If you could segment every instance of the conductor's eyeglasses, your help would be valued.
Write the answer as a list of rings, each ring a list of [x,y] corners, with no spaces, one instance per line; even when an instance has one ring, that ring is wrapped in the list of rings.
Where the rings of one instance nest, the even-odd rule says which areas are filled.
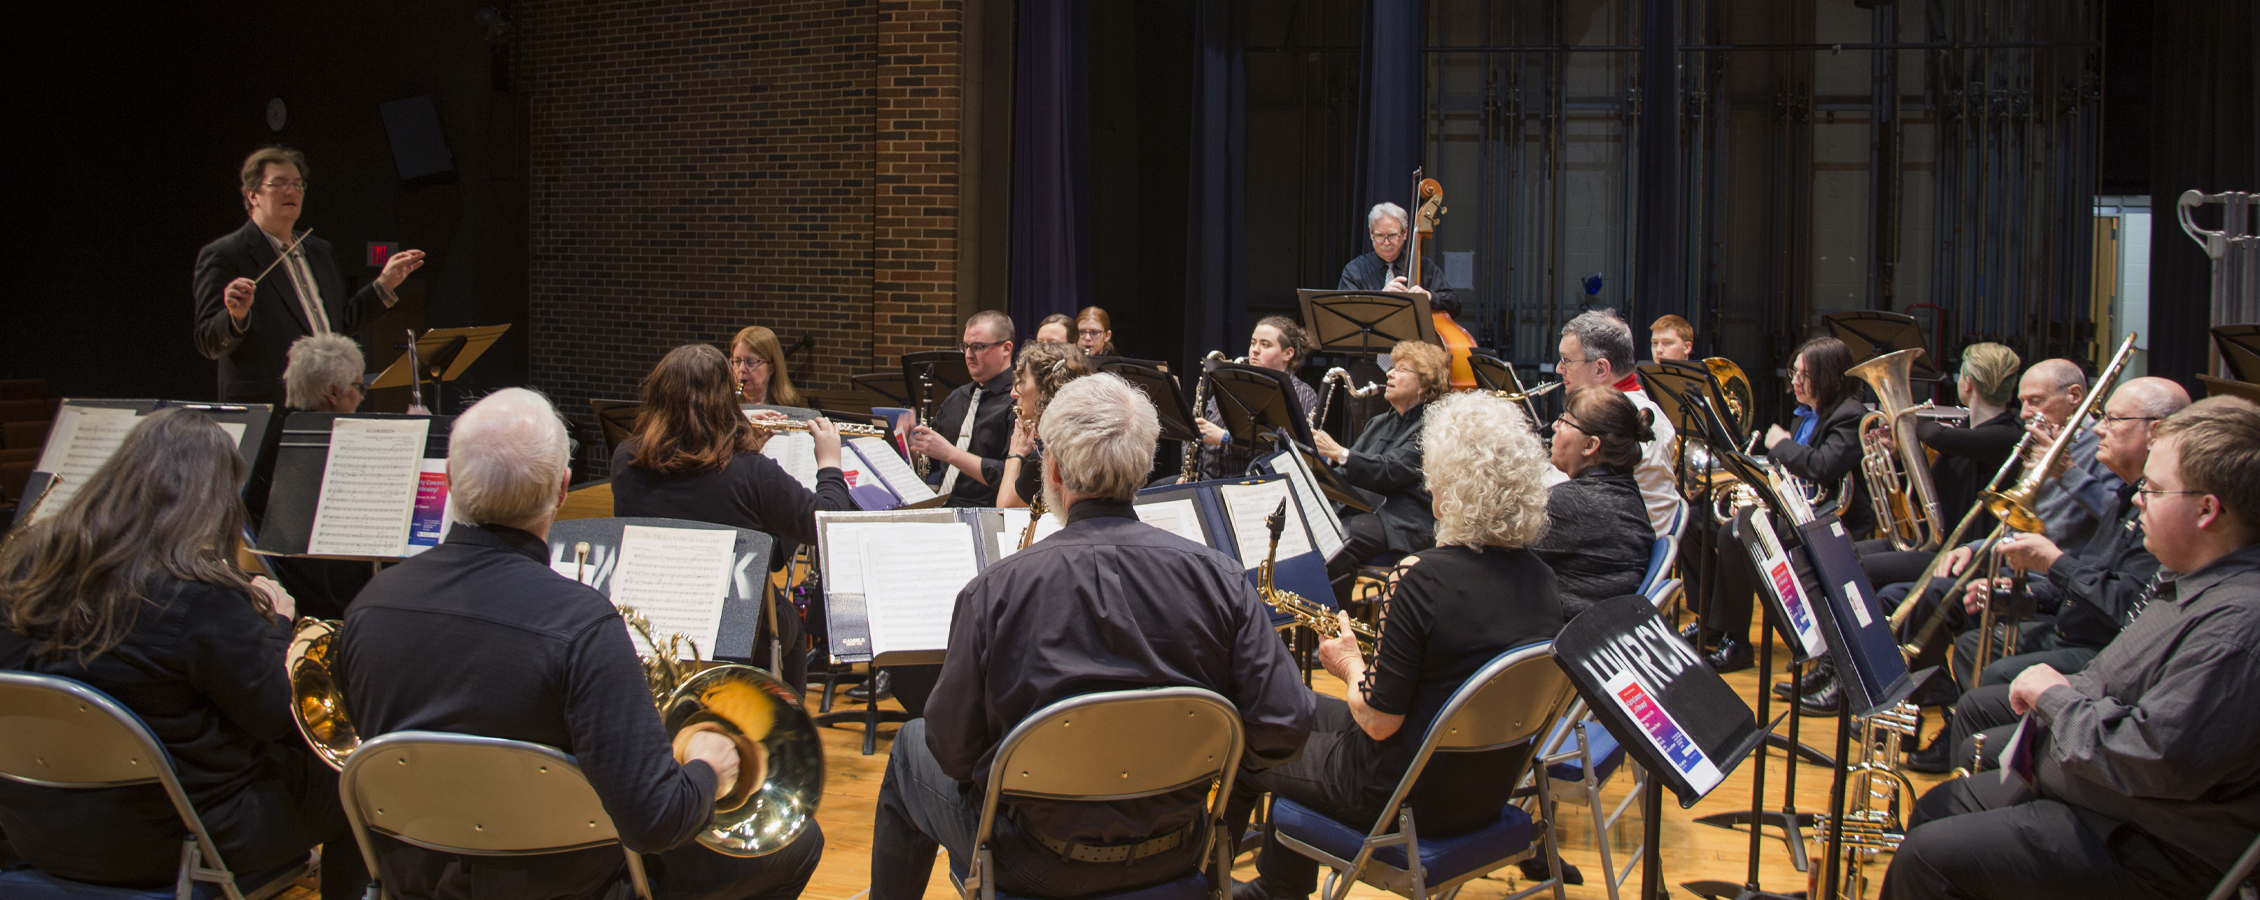
[[[261,187],[279,192],[290,191],[305,192],[309,186],[309,182],[302,180],[283,180],[277,179],[263,182]]]

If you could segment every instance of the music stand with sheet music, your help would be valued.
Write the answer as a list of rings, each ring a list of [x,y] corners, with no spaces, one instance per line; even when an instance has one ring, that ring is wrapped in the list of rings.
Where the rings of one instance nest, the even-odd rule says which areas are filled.
[[[1217,404],[1222,420],[1216,423],[1230,434],[1232,440],[1249,442],[1248,446],[1275,441],[1278,432],[1284,431],[1297,443],[1311,446],[1314,442],[1309,423],[1292,387],[1290,374],[1247,364],[1223,363],[1206,373],[1212,387],[1211,397]]]
[[[2215,351],[2228,376],[2235,381],[2251,383],[2260,382],[2260,324],[2230,324],[2214,326],[2210,329]]]
[[[419,336],[410,331],[411,340],[406,346],[407,351],[368,383],[369,390],[411,385],[415,405],[422,405],[421,387],[424,382],[444,383],[458,378],[512,326],[504,325],[429,329]],[[436,401],[431,408],[437,413],[439,405]]]
[[[36,459],[10,523],[10,528],[25,524],[54,484],[55,473],[48,468],[76,468],[49,464],[55,442],[69,439],[64,417],[72,410],[129,410],[136,420],[164,407],[199,411],[224,427],[241,424],[243,432],[237,442],[240,455],[255,466],[259,463],[273,414],[273,407],[267,404],[139,399],[62,398],[40,456]],[[85,477],[101,465],[94,461],[80,477]],[[252,486],[248,480],[243,488],[248,492]]]
[[[1485,354],[1471,353],[1468,362],[1480,389],[1490,391],[1524,392],[1524,388],[1518,374],[1510,363]]]
[[[1297,293],[1304,324],[1314,343],[1313,352],[1372,354],[1388,353],[1399,341],[1419,340],[1441,347],[1427,297],[1417,293],[1300,289]]]
[[[1907,349],[1920,349],[1926,351],[1915,358],[1909,376],[1911,380],[1935,382],[1940,379],[1939,360],[1929,359],[1931,351],[1924,343],[1919,322],[1913,317],[1905,314],[1878,310],[1855,310],[1830,313],[1822,317],[1833,335],[1851,349],[1854,365],[1880,355]]]
[[[1161,427],[1160,440],[1199,441],[1201,436],[1191,420],[1197,415],[1179,389],[1177,379],[1153,361],[1113,357],[1099,357],[1106,361],[1098,365],[1098,370],[1116,374],[1143,391],[1155,405]]]
[[[1691,361],[1665,360],[1640,364],[1635,368],[1640,381],[1652,400],[1663,410],[1665,422],[1681,434],[1702,434],[1705,425],[1683,399],[1692,392],[1705,396],[1712,407],[1728,415],[1727,427],[1738,434],[1753,426],[1732,416],[1723,388],[1705,365]]]
[[[775,596],[769,589],[768,563],[777,538],[763,532],[704,522],[667,518],[620,517],[556,521],[548,534],[548,564],[566,578],[580,577],[583,583],[609,596],[625,530],[629,526],[731,531],[736,533],[731,577],[727,585],[714,646],[699,648],[712,660],[750,664],[755,663],[755,641],[764,617],[769,627],[771,673],[783,680],[783,654],[777,638]],[[588,542],[591,550],[584,564],[576,551],[577,543]]]
[[[375,413],[348,414],[304,412],[289,416],[284,422],[275,455],[271,486],[265,513],[251,551],[263,555],[308,556],[327,467],[331,437],[336,421],[348,419],[397,420],[428,420],[422,457],[427,460],[446,460],[452,416],[421,416]],[[314,558],[335,558],[390,562],[405,558],[393,556],[323,556]]]

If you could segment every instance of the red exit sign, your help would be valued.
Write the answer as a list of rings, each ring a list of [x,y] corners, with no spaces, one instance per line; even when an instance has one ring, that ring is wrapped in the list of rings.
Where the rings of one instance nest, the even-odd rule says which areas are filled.
[[[374,268],[380,268],[388,261],[391,256],[401,250],[396,242],[368,242],[367,247],[367,266]]]

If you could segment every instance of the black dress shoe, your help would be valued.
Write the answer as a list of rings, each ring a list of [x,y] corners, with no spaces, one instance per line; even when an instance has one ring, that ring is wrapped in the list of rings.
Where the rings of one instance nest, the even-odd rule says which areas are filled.
[[[1841,684],[1839,680],[1832,678],[1818,690],[1804,695],[1798,699],[1798,710],[1801,715],[1820,717],[1837,715],[1843,702]]]
[[[1722,633],[1704,626],[1702,622],[1698,620],[1683,627],[1678,633],[1680,637],[1691,645],[1697,647],[1714,646],[1722,640]]]
[[[1947,774],[1952,768],[1950,756],[1951,752],[1948,746],[1950,742],[1949,730],[1942,730],[1938,736],[1933,739],[1929,745],[1906,755],[1905,768],[1927,774]]]
[[[1724,674],[1750,668],[1753,662],[1752,650],[1746,642],[1729,637],[1725,639],[1713,650],[1704,657],[1707,664],[1717,673]]]
[[[1550,877],[1544,857],[1540,856],[1525,859],[1519,863],[1520,870],[1525,878],[1532,882],[1541,882]],[[1580,885],[1584,883],[1581,871],[1572,864],[1562,861],[1562,880],[1564,885]]]
[[[881,669],[863,684],[848,688],[847,697],[851,700],[860,702],[872,699],[872,684],[876,685],[877,694],[876,701],[883,701],[892,698],[891,680],[887,671]]]
[[[1833,668],[1825,659],[1807,667],[1803,674],[1793,682],[1777,682],[1773,687],[1774,694],[1782,699],[1789,700],[1796,696],[1813,693],[1833,678],[1834,674]]]

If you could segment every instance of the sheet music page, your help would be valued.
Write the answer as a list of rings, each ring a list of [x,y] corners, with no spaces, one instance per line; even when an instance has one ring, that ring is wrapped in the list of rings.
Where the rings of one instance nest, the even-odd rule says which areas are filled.
[[[956,595],[979,572],[974,529],[966,523],[873,523],[862,527],[862,579],[874,654],[903,651],[946,650]]]
[[[1200,523],[1197,507],[1193,500],[1187,498],[1137,504],[1134,508],[1143,522],[1184,537],[1196,543],[1206,546],[1207,540]]]
[[[36,470],[63,477],[63,482],[55,485],[35,511],[31,521],[37,521],[52,515],[68,503],[98,469],[114,454],[138,419],[134,410],[69,406],[63,406],[59,414]]]
[[[635,608],[650,622],[654,637],[664,644],[672,634],[681,633],[696,643],[700,659],[712,659],[734,556],[736,534],[734,530],[696,529],[625,525],[617,565],[610,582],[612,603]]]
[[[847,444],[863,461],[907,505],[933,499],[935,493],[884,439],[870,437],[849,438]]]
[[[404,556],[418,491],[429,419],[342,419],[335,420],[307,552],[311,554],[392,557]]]
[[[1253,571],[1263,562],[1269,552],[1270,533],[1264,519],[1278,508],[1281,500],[1288,500],[1286,523],[1279,540],[1277,558],[1283,560],[1310,552],[1312,548],[1299,521],[1300,516],[1290,497],[1291,487],[1285,479],[1257,484],[1236,484],[1219,486],[1218,491],[1231,520],[1244,568]]]
[[[780,432],[772,435],[761,450],[761,454],[775,461],[790,475],[807,489],[814,490],[818,471],[814,454],[814,437],[805,433]]]
[[[1031,512],[1029,508],[1002,508],[998,510],[1003,516],[1004,525],[999,538],[998,560],[1009,556],[1020,548],[1021,537],[1026,531]],[[1046,514],[1037,526],[1033,542],[1039,542],[1064,528],[1056,517]]]
[[[228,435],[230,439],[240,447],[248,424],[240,422],[217,422],[216,424]]]
[[[1275,462],[1275,469],[1285,474],[1305,515],[1319,552],[1325,557],[1330,558],[1341,549],[1345,541],[1341,526],[1330,504],[1325,501],[1314,477],[1306,467],[1299,453],[1291,450],[1279,455]]]

